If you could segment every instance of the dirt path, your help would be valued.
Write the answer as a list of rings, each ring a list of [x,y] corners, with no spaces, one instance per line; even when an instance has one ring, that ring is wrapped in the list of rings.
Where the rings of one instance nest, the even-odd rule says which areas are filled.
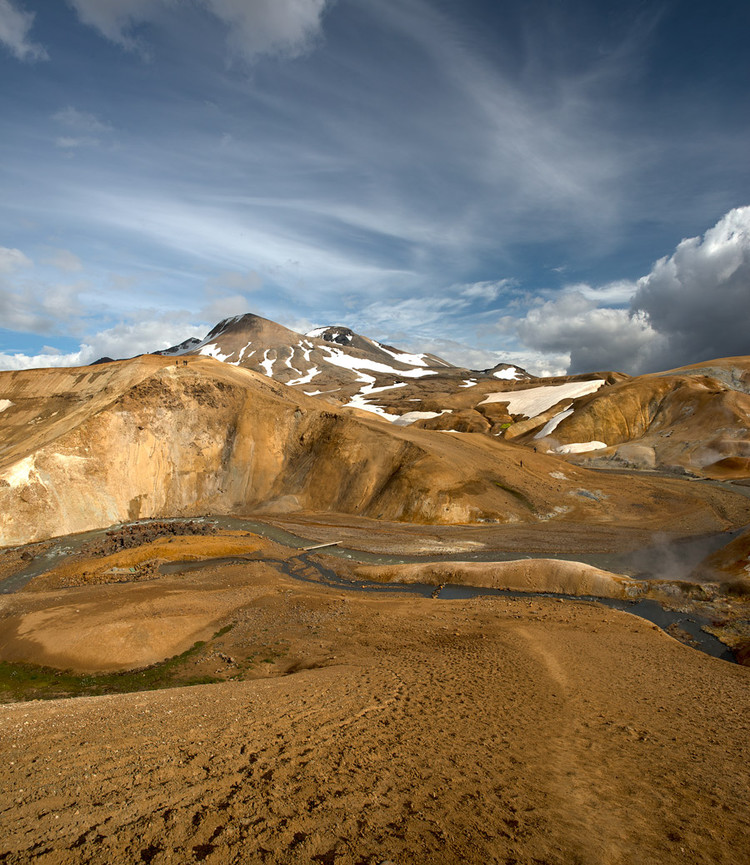
[[[0,707],[0,750],[4,779],[0,805],[3,862],[76,863],[144,862],[275,863],[502,863],[508,865],[680,862],[735,865],[750,862],[747,751],[750,738],[750,671],[699,655],[635,618],[588,605],[478,599],[467,602],[342,598],[327,590],[327,615],[316,613],[312,651],[325,652],[329,666],[279,678],[128,695],[18,704]],[[299,586],[292,597],[297,612],[323,590]],[[274,606],[278,635],[287,626]]]

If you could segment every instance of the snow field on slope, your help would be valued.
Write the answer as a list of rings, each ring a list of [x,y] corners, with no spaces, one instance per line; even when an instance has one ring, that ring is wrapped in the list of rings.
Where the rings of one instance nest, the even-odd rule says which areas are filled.
[[[381,350],[390,355],[398,362],[413,366],[424,367],[428,365],[423,354],[413,354],[394,352],[385,346],[373,340],[375,343]]]
[[[335,348],[325,346],[321,349],[330,353],[326,360],[336,366],[356,371],[364,369],[380,372],[393,374],[399,377],[414,378],[438,374],[434,371],[421,368],[405,370],[397,370],[385,364],[367,359],[353,357]]]
[[[498,402],[508,402],[508,412],[512,415],[521,415],[528,418],[535,417],[565,399],[574,399],[595,392],[607,382],[599,379],[593,381],[569,382],[558,385],[551,385],[509,392],[497,392],[489,394],[479,405]]]
[[[597,440],[593,440],[588,442],[574,443],[563,445],[555,449],[555,452],[561,454],[572,454],[579,453],[606,448],[609,446],[605,443]]]
[[[432,419],[446,413],[451,413],[451,409],[446,409],[439,412],[425,411],[416,411],[408,412],[398,417],[393,423],[398,426],[404,426],[409,425],[421,419]]]
[[[4,399],[0,399],[0,412],[1,412],[7,409],[13,405],[13,404],[10,400]]]

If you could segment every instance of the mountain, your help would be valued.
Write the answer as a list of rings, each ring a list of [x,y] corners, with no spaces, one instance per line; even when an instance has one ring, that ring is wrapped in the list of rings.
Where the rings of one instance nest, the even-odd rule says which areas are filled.
[[[521,368],[504,363],[478,374],[456,366],[430,353],[409,353],[358,334],[344,326],[320,327],[306,334],[300,334],[259,316],[246,314],[220,321],[202,341],[190,340],[159,353],[168,356],[200,355],[211,357],[234,366],[251,369],[308,395],[321,397],[334,405],[344,405],[378,414],[392,421],[409,414],[404,424],[414,419],[413,412],[428,412],[431,418],[441,410],[426,409],[421,403],[443,393],[459,390],[473,376],[495,385],[499,379],[510,381],[529,379],[529,374]],[[394,390],[399,391],[397,400],[390,399]],[[387,411],[383,406],[384,399],[391,408]]]
[[[146,357],[83,368],[0,372],[0,546],[13,545],[146,517],[267,512],[332,512],[424,524],[577,524],[588,534],[594,524],[655,528],[686,532],[720,530],[738,521],[737,497],[709,487],[662,479],[621,478],[570,466],[557,456],[530,452],[494,436],[450,434],[388,423],[370,414],[331,406],[250,370],[202,356]]]
[[[332,405],[373,413],[395,424],[426,429],[484,434],[598,468],[658,469],[720,479],[750,479],[750,359],[728,358],[635,378],[613,371],[538,379],[519,367],[504,363],[481,371],[460,368],[430,353],[408,353],[356,333],[346,326],[327,326],[302,335],[260,317],[248,314],[223,320],[202,340],[190,339],[160,354],[176,357],[202,355],[254,371]]]

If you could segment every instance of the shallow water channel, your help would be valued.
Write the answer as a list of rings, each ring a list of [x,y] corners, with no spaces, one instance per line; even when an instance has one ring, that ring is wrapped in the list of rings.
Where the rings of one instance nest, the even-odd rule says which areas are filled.
[[[733,652],[715,638],[701,629],[709,620],[696,614],[665,610],[658,602],[651,600],[630,601],[539,592],[525,592],[448,584],[440,587],[417,583],[404,584],[344,579],[315,559],[313,554],[302,551],[316,542],[261,521],[227,516],[214,516],[183,521],[210,522],[222,529],[244,531],[259,535],[301,552],[287,561],[267,557],[239,556],[162,564],[159,570],[164,574],[184,572],[217,565],[261,560],[267,561],[294,579],[358,592],[415,594],[449,601],[478,597],[555,598],[596,603],[636,615],[664,629],[675,626],[690,635],[693,647],[709,655],[734,662]],[[331,545],[319,550],[325,555],[365,564],[392,564],[443,561],[472,561],[499,562],[530,558],[552,558],[582,562],[621,573],[652,577],[658,576],[660,555],[670,562],[677,556],[685,562],[696,562],[734,537],[738,533],[724,534],[682,542],[675,553],[675,546],[660,545],[631,554],[564,554],[501,552],[495,551],[463,552],[438,555],[404,556],[372,553]],[[61,538],[32,559],[24,569],[0,582],[0,594],[17,592],[34,578],[52,569],[69,555],[80,552],[87,544],[129,523]],[[136,522],[180,522],[182,517],[169,520],[142,520]],[[641,566],[647,562],[654,566],[652,573],[645,573]]]

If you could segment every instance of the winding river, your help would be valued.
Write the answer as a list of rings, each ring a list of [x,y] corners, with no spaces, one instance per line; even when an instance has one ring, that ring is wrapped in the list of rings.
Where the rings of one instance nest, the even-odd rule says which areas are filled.
[[[524,598],[544,597],[595,603],[636,615],[666,630],[672,626],[688,633],[693,646],[709,655],[734,662],[733,653],[716,638],[701,629],[709,620],[696,614],[667,610],[654,600],[626,601],[594,597],[561,595],[547,592],[521,592],[468,586],[384,583],[345,579],[303,550],[316,542],[262,521],[229,516],[213,517],[142,520],[56,539],[31,559],[26,567],[0,582],[0,593],[9,594],[18,591],[34,578],[52,569],[66,557],[79,552],[89,543],[105,536],[107,532],[130,525],[158,522],[209,522],[221,529],[242,531],[257,534],[296,551],[296,555],[287,560],[264,558],[291,578],[358,592],[416,594],[448,600],[485,596]],[[659,571],[659,557],[672,561],[678,551],[684,565],[688,566],[726,543],[743,530],[681,541],[678,545],[660,545],[633,553],[603,554],[524,554],[492,551],[436,555],[406,556],[369,553],[339,546],[326,546],[325,555],[360,563],[374,564],[424,563],[438,561],[465,561],[498,562],[517,560],[521,558],[550,558],[582,562],[616,572],[651,578]],[[177,573],[225,563],[242,563],[255,557],[238,557],[167,563],[160,567],[160,573]],[[650,573],[644,573],[643,566],[647,562],[651,563]]]

